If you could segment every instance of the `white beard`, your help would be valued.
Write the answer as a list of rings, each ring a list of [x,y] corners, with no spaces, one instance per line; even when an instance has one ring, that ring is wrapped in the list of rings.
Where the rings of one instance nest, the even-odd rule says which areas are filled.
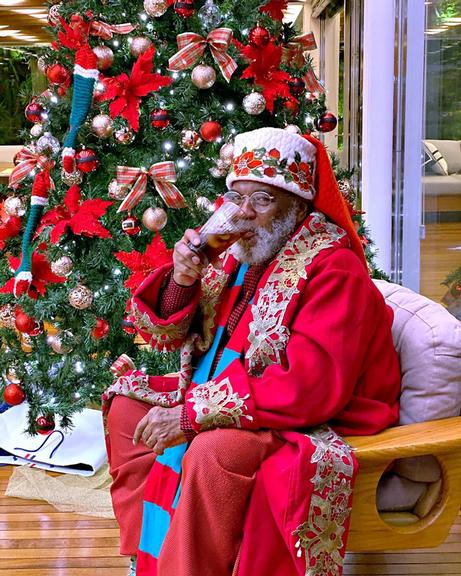
[[[283,216],[273,220],[272,225],[272,231],[261,227],[256,230],[255,236],[251,237],[251,244],[249,247],[244,239],[233,244],[229,249],[229,253],[233,255],[239,262],[251,265],[260,264],[268,260],[277,254],[284,245],[296,228],[297,212],[297,205],[291,207],[287,213]]]

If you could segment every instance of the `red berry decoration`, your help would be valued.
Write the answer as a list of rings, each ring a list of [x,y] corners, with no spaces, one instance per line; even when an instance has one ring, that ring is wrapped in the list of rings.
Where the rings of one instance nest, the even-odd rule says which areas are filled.
[[[221,137],[222,131],[222,127],[218,122],[209,120],[203,123],[200,129],[201,136],[205,141],[210,142],[214,142]]]
[[[98,318],[97,317],[95,326],[92,331],[92,336],[96,339],[101,339],[108,335],[110,328],[110,327],[107,321],[102,318]]]
[[[30,317],[21,310],[22,309],[17,308],[16,311],[15,325],[18,331],[24,333],[29,333],[35,330],[37,326],[37,322],[34,318]]]
[[[270,39],[270,35],[269,31],[265,28],[258,24],[250,30],[249,35],[249,42],[252,46],[257,47],[261,47],[265,46],[269,43]]]
[[[25,398],[25,394],[22,388],[17,384],[9,384],[4,390],[3,395],[4,401],[11,406],[19,405],[23,402]]]
[[[192,16],[195,11],[194,4],[193,0],[177,0],[174,4],[174,9],[176,13],[180,16],[184,18],[188,18]]]
[[[92,171],[96,170],[99,164],[99,161],[94,151],[90,149],[83,149],[76,153],[75,158],[77,168],[82,172],[87,173],[94,172]]]
[[[46,73],[48,79],[50,83],[57,85],[62,85],[70,79],[70,73],[61,63],[56,63],[51,65],[47,68]]]
[[[28,104],[25,110],[25,115],[28,120],[32,122],[42,122],[42,115],[44,111],[43,107],[39,103],[35,102],[30,102],[32,103]]]
[[[305,89],[305,83],[302,78],[292,77],[288,82],[291,94],[296,97],[297,97],[301,96]]]
[[[335,129],[337,125],[337,119],[333,113],[329,112],[325,112],[315,123],[317,128],[320,132],[325,133],[329,132]]]
[[[133,236],[138,234],[141,230],[140,222],[137,218],[130,216],[123,220],[121,226],[123,231],[127,234]]]
[[[170,123],[170,119],[169,115],[167,111],[162,109],[155,109],[150,115],[151,126],[159,130],[163,130],[167,128]]]
[[[55,428],[55,423],[53,419],[45,417],[46,416],[40,416],[36,419],[37,431],[38,433],[43,435],[47,435],[51,433]]]

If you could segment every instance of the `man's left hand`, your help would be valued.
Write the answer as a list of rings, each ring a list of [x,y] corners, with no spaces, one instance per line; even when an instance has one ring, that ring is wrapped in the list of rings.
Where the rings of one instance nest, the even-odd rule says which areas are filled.
[[[171,408],[166,408],[155,406],[141,419],[136,428],[133,438],[133,444],[137,444],[141,440],[147,447],[151,448],[158,455],[162,455],[166,448],[178,445],[187,441],[185,436],[180,427],[180,417],[182,406],[180,405]]]

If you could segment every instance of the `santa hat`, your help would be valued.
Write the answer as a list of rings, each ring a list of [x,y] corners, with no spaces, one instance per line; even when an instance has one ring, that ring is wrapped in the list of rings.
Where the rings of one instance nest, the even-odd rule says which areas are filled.
[[[262,182],[278,187],[313,202],[315,210],[322,212],[333,222],[345,230],[349,237],[352,248],[366,268],[366,261],[363,248],[353,222],[345,200],[341,194],[326,149],[320,141],[309,135],[303,136],[278,128],[262,128],[257,130],[237,135],[235,139],[232,169],[226,180],[227,188],[232,188],[233,183],[239,180]]]

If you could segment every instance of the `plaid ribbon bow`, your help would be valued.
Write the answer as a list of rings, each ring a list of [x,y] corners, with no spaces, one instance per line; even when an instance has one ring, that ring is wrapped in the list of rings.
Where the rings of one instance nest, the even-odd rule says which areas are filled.
[[[90,34],[95,36],[100,37],[105,40],[108,40],[112,38],[114,33],[119,34],[127,34],[132,32],[136,27],[129,23],[113,25],[98,21],[92,21],[90,28]]]
[[[317,46],[313,32],[294,37],[282,50],[282,58],[284,63],[290,66],[299,67],[303,66],[305,63],[304,52],[315,50]]]
[[[16,157],[17,164],[13,170],[9,178],[9,187],[15,189],[19,186],[20,182],[36,168],[49,171],[55,166],[54,160],[47,156],[39,154],[28,148],[24,147],[18,153]]]
[[[225,79],[228,83],[237,68],[237,64],[227,52],[232,40],[232,30],[227,28],[217,28],[209,33],[206,39],[198,34],[189,32],[177,35],[177,42],[179,50],[176,54],[169,59],[169,70],[176,71],[187,69],[196,63],[202,56],[207,46],[209,46],[213,57]]]
[[[305,83],[306,89],[309,92],[317,92],[322,95],[325,91],[325,88],[321,85],[315,74],[315,73],[311,66],[303,79]]]
[[[137,205],[147,190],[148,175],[153,181],[155,188],[167,206],[171,208],[182,208],[186,207],[185,199],[177,187],[172,183],[176,181],[176,175],[174,163],[171,160],[154,164],[147,170],[142,168],[122,166],[117,166],[117,174],[116,178],[119,185],[124,186],[133,186],[131,190],[118,208],[117,212],[129,211]]]

